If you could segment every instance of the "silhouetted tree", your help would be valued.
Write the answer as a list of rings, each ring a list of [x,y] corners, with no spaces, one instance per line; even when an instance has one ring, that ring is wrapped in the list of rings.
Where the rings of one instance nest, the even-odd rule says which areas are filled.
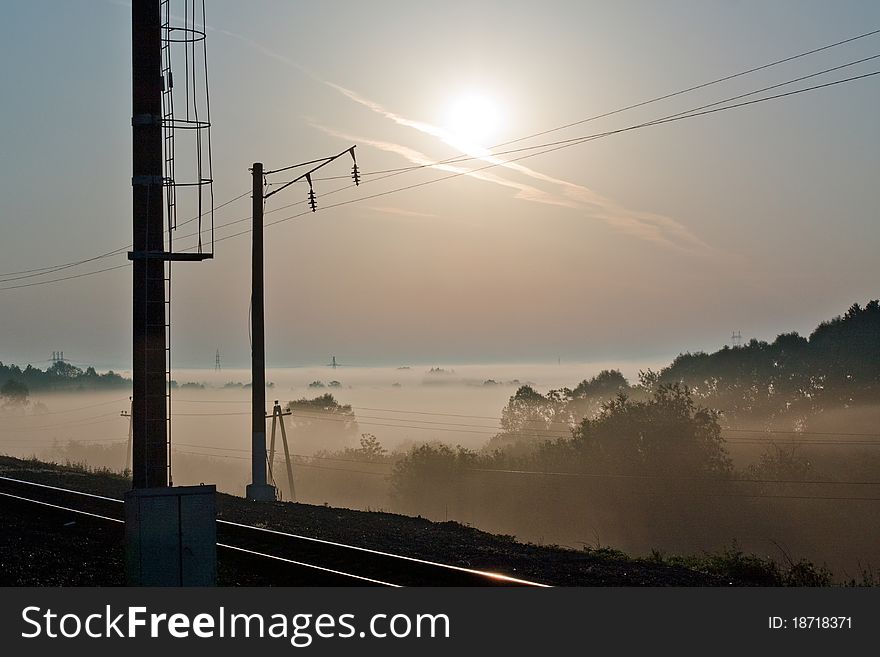
[[[3,397],[4,405],[17,406],[21,406],[27,404],[29,393],[29,389],[25,384],[10,378],[0,388],[0,397]]]
[[[355,460],[370,463],[386,463],[397,458],[391,456],[374,434],[369,433],[365,433],[360,436],[359,447],[347,447],[342,450],[330,451],[332,450],[321,450],[315,453],[315,457],[326,458],[339,458],[349,460]]]
[[[603,370],[597,375],[588,380],[584,380],[572,390],[564,389],[564,395],[568,401],[565,411],[572,426],[580,422],[585,418],[595,415],[600,409],[602,404],[614,398],[621,393],[630,394],[630,385],[619,370]]]
[[[570,432],[571,427],[565,409],[567,401],[563,391],[552,390],[546,395],[541,394],[528,384],[519,388],[502,411],[501,420],[501,432],[492,438],[485,447],[487,451],[499,449],[513,450],[519,453],[528,452],[542,442],[553,439]]]
[[[296,443],[305,447],[305,451],[340,446],[352,443],[359,432],[357,421],[351,406],[337,402],[330,392],[311,399],[304,398],[286,403],[286,409],[292,412],[290,419]]]
[[[625,474],[657,474],[720,475],[730,472],[731,462],[725,450],[717,413],[696,404],[687,388],[678,384],[660,386],[651,399],[635,402],[622,393],[613,400],[605,403],[597,416],[584,419],[576,429],[571,439],[562,439],[542,445],[533,458],[534,464],[542,468],[576,472],[611,472]]]
[[[833,408],[880,401],[880,302],[872,300],[864,308],[855,303],[844,315],[820,324],[807,339],[795,333],[780,334],[772,344],[754,339],[742,347],[724,348],[711,354],[701,352],[681,354],[649,382],[649,387],[664,383],[678,382],[689,386],[700,402],[723,411],[729,422],[752,418],[788,418],[794,423],[812,414]]]
[[[454,448],[444,444],[423,444],[414,448],[394,464],[392,475],[392,495],[401,505],[414,507],[425,506],[439,513],[441,505],[449,503],[460,505],[467,502],[468,492],[462,484],[468,471],[478,465],[479,461],[477,454],[460,446]]]
[[[780,446],[772,443],[761,455],[758,463],[749,466],[747,473],[755,479],[792,480],[796,481],[808,479],[815,474],[812,462],[805,456],[798,452],[797,446]]]
[[[130,385],[131,381],[111,371],[104,374],[98,374],[94,368],[89,367],[85,372],[69,363],[58,361],[44,371],[29,365],[22,369],[15,365],[6,365],[0,362],[0,380],[15,380],[24,384],[32,391],[51,389],[88,389],[126,387]]]

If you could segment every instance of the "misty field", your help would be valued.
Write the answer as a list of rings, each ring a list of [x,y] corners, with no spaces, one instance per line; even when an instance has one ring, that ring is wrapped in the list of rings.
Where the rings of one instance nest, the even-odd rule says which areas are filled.
[[[735,549],[794,564],[804,558],[829,569],[837,580],[870,579],[880,558],[880,527],[876,521],[877,482],[880,477],[880,443],[873,437],[880,415],[872,387],[851,372],[839,377],[838,357],[825,366],[809,350],[824,334],[810,340],[790,336],[709,354],[682,355],[666,368],[631,362],[621,371],[594,364],[300,368],[269,370],[267,395],[285,410],[297,501],[366,510],[382,510],[462,523],[532,542],[588,549],[611,548],[658,559]],[[173,398],[172,469],[175,485],[215,482],[220,490],[242,496],[250,475],[250,391],[247,371],[195,371],[177,371]],[[120,471],[126,466],[128,390],[119,387],[99,392],[42,390],[19,405],[4,404],[3,452]],[[279,430],[270,472],[284,499],[291,499]],[[810,369],[826,367],[819,379]]]

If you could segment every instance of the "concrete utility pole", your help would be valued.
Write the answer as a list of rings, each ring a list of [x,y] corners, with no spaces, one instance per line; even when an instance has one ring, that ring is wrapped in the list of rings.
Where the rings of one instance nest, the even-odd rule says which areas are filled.
[[[133,586],[207,586],[216,582],[216,521],[214,485],[169,488],[168,400],[166,388],[170,364],[168,359],[165,261],[208,259],[212,254],[171,253],[165,251],[163,201],[165,184],[174,185],[174,180],[163,178],[165,157],[173,157],[173,152],[163,154],[163,130],[173,130],[173,107],[163,109],[163,85],[172,86],[169,68],[167,83],[163,78],[161,55],[163,39],[162,8],[170,16],[169,0],[132,0],[132,126],[133,250],[127,255],[133,262],[133,391],[131,409],[131,428],[133,489],[125,495],[126,582]],[[172,27],[166,22],[164,29],[170,34]],[[191,30],[183,34],[198,34]]]
[[[292,464],[291,459],[284,421],[284,416],[292,415],[291,411],[283,411],[278,401],[279,400],[275,400],[272,415],[272,425],[269,458],[269,463],[274,467],[275,459],[276,429],[279,423],[282,437],[290,495],[290,501],[296,501],[296,495],[292,469]]]
[[[251,307],[252,363],[252,480],[246,489],[247,498],[254,501],[276,501],[276,487],[267,482],[265,385],[264,281],[263,258],[263,217],[265,200],[301,180],[306,180],[309,186],[308,201],[312,212],[316,211],[317,205],[311,174],[348,153],[352,159],[352,180],[359,185],[359,173],[354,153],[355,145],[335,155],[271,171],[265,171],[262,163],[254,163],[252,167],[252,292]],[[263,190],[264,176],[308,165],[317,165],[266,194]]]
[[[130,396],[130,406],[128,411],[121,411],[120,415],[123,417],[128,418],[128,436],[126,452],[126,460],[125,471],[130,473],[131,469],[132,441],[132,417],[131,413],[132,399]]]
[[[274,501],[276,497],[275,487],[267,483],[266,438],[265,385],[264,286],[263,253],[263,211],[264,207],[263,184],[263,163],[254,163],[252,169],[253,228],[252,233],[252,289],[251,312],[252,356],[252,483],[247,486],[246,493],[248,499],[256,501]]]
[[[133,252],[128,255],[133,262],[133,395],[132,414],[133,436],[133,487],[137,489],[168,486],[166,367],[166,333],[164,257],[162,108],[161,45],[161,27],[160,4],[157,0],[133,0],[132,5],[132,123],[133,155],[132,176],[133,198]]]

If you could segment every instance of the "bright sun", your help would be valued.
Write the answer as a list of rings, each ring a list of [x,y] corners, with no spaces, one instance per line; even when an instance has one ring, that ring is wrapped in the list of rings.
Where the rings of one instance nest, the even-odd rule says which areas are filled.
[[[487,96],[479,94],[471,94],[457,98],[449,107],[446,120],[446,127],[456,136],[470,143],[483,146],[488,145],[488,141],[497,135],[502,117],[497,105]]]

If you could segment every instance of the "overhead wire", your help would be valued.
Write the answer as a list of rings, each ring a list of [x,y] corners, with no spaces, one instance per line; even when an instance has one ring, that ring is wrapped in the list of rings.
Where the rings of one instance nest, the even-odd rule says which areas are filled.
[[[129,397],[122,397],[124,398],[115,399],[103,402],[57,411],[47,411],[38,413],[33,415],[11,416],[12,419],[33,418],[39,418],[48,415],[66,414],[111,404],[123,402],[129,399]],[[5,417],[0,417],[0,422],[8,418]]]
[[[669,481],[674,482],[698,482],[716,484],[801,485],[816,486],[820,485],[841,486],[880,486],[880,481],[845,480],[841,481],[818,479],[801,480],[793,479],[707,477],[625,473],[597,473],[469,467],[462,468],[462,472],[507,474],[572,478]],[[373,462],[314,455],[290,454],[299,459],[337,461],[357,463],[361,465],[393,467],[393,463]],[[390,472],[321,466],[298,460],[296,466],[384,476],[390,476]],[[773,495],[769,496],[798,499],[849,499],[863,501],[880,501],[880,498],[872,498],[840,496],[790,495]],[[245,456],[176,450],[180,453],[216,458],[227,458],[241,460],[250,460],[251,456]],[[735,494],[713,493],[700,490],[699,495],[726,497],[767,497],[762,494]],[[204,445],[188,444],[184,446],[199,449],[222,449],[226,451],[248,452],[251,450],[230,448],[216,448]],[[276,455],[275,462],[283,462],[284,458]],[[693,495],[694,491],[675,491]]]
[[[814,54],[872,36],[880,34],[880,29],[875,29],[870,31],[829,44],[806,51],[715,79],[674,92],[656,97],[620,108],[562,125],[526,136],[504,142],[495,146],[502,146],[526,140],[572,127],[665,100],[724,82]]]
[[[358,198],[323,206],[324,210],[369,200],[400,192],[418,188],[459,177],[473,174],[540,155],[564,149],[598,139],[630,131],[729,110],[751,105],[867,78],[880,74],[880,70],[814,86],[721,107],[659,119],[614,130],[544,144],[540,147],[551,146],[544,150],[466,170],[441,177]],[[267,226],[303,216],[306,212],[267,224]]]
[[[0,433],[9,432],[29,432],[40,431],[48,429],[76,429],[103,423],[110,421],[110,418],[119,418],[120,416],[117,412],[71,421],[65,423],[45,425],[17,427],[5,427],[0,424]]]
[[[44,438],[40,438],[35,441],[31,439],[24,439],[18,438],[12,439],[0,438],[0,443],[4,444],[15,443],[20,443],[20,445],[15,445],[14,448],[25,448],[29,446],[47,447],[52,446],[64,446],[65,443],[74,443],[78,444],[95,443],[126,441],[128,436],[113,438],[54,438],[50,439]]]
[[[540,148],[544,149],[517,157],[449,174],[441,177],[404,186],[323,206],[323,210],[359,203],[397,193],[423,187],[456,178],[470,175],[530,158],[568,148],[606,137],[648,127],[665,124],[743,107],[863,79],[880,74],[879,70],[864,74],[841,79],[792,91],[724,106],[698,111],[690,110],[666,117],[613,130],[552,142],[522,149],[514,149],[518,151]],[[311,214],[310,210],[299,213],[264,224],[266,228],[288,221],[294,220]],[[216,239],[217,243],[250,233],[250,228]],[[353,187],[351,185],[324,194],[324,196]],[[473,159],[486,159],[494,156],[490,154]]]
[[[766,64],[681,90],[569,123],[496,144],[487,148],[488,152],[498,148],[562,130],[681,95],[787,62],[880,33],[880,30],[874,30],[854,37]],[[404,172],[474,159],[472,156],[456,156],[436,162],[363,173],[363,175],[398,174]],[[765,88],[766,90],[781,86],[874,59],[875,55],[793,80]],[[324,177],[317,180],[343,179],[347,176]],[[757,91],[749,94],[761,93]]]
[[[727,427],[721,426],[722,432],[737,432],[755,434],[780,434],[800,436],[828,436],[880,438],[880,433],[874,432],[830,431],[791,430],[764,428],[757,428]],[[502,421],[503,418],[496,416],[488,416],[441,412],[431,412],[420,410],[413,410],[355,406],[351,404],[350,408],[354,410],[365,410],[401,414],[411,414],[442,417],[469,418]],[[188,399],[177,399],[181,403],[241,404],[249,405],[253,402],[246,400],[231,400],[209,399],[200,400]],[[233,412],[224,414],[210,413],[188,413],[179,415],[200,416],[223,415],[250,415],[250,412]],[[485,425],[448,423],[457,426],[466,426],[476,428],[490,428],[504,429],[500,426],[489,427]],[[377,419],[396,421],[419,422],[421,421],[408,418],[382,417]],[[297,414],[320,413],[317,411],[296,411]],[[744,438],[739,440],[761,440]]]
[[[507,433],[515,435],[532,436],[549,440],[571,438],[576,426],[561,430],[536,428],[514,429],[505,429],[500,426],[491,426],[475,424],[453,423],[407,418],[367,416],[336,417],[315,411],[299,411],[292,411],[292,416],[310,420],[383,427],[387,428],[479,434],[492,436]],[[762,445],[773,444],[781,446],[827,446],[880,447],[880,440],[814,440],[809,438],[791,439],[783,441],[755,437],[753,438],[724,438],[724,444],[741,445]],[[745,429],[741,431],[770,435],[781,434],[793,434],[801,436],[817,435],[846,437],[853,436],[880,438],[880,434],[848,432],[837,433],[831,432],[804,432]],[[250,412],[225,412],[223,413],[178,413],[177,416],[209,417],[214,416],[251,416]],[[741,430],[721,427],[721,433]],[[385,409],[389,412],[405,412]],[[441,412],[435,415],[446,415]],[[378,422],[370,420],[382,420]]]
[[[880,33],[880,30],[874,30],[839,41],[817,48],[759,66],[755,67],[730,75],[715,79],[711,81],[690,87],[620,108],[604,113],[552,128],[502,143],[492,147],[493,149],[502,146],[515,143],[561,130],[591,121],[623,112],[632,109],[691,92],[700,89],[722,82],[768,68],[803,57],[861,39]],[[32,274],[36,276],[44,275],[67,268],[94,261],[105,257],[109,257],[130,248],[130,246],[116,249],[94,257],[55,266],[44,267],[31,270],[23,270],[16,272],[12,272],[5,274],[0,274],[0,278],[22,274]],[[444,164],[465,161],[471,159],[482,159],[486,157],[496,156],[504,153],[492,153],[478,158],[474,156],[462,156],[439,161],[437,162],[391,170],[386,170],[394,175],[408,171],[437,166]],[[773,88],[818,75],[866,61],[875,57],[874,56],[829,69],[790,81],[782,83],[768,88]],[[58,282],[72,279],[82,277],[82,274],[77,276],[67,277],[63,277],[46,281],[41,281],[40,284],[45,284]],[[250,191],[246,191],[214,209],[219,209],[247,195]],[[122,265],[115,268],[107,268],[91,272],[87,272],[85,275],[91,275],[105,272],[120,268],[128,265]],[[23,287],[32,287],[30,284],[0,287],[0,290],[9,289],[17,289]],[[205,213],[178,224],[179,226],[184,225],[201,218]],[[274,173],[296,167],[302,165],[296,165],[287,167],[270,171]],[[17,278],[9,278],[6,280],[0,280],[0,283],[18,280]],[[838,81],[832,84],[859,79],[859,77]],[[540,148],[550,144],[543,144],[530,147],[528,149]],[[596,137],[596,136],[576,138],[572,141],[580,142],[581,139]],[[393,193],[409,188],[403,188],[399,190],[392,190],[385,193]],[[202,231],[196,233],[181,238],[200,235]],[[229,238],[243,234],[250,231],[243,231],[245,232],[230,236]],[[805,91],[821,87],[814,87],[798,91]],[[236,223],[250,219],[247,218],[230,223]],[[757,91],[739,96],[750,95],[761,91]],[[626,129],[635,129],[637,126],[631,126]],[[373,179],[365,182],[374,182],[379,179]],[[340,190],[335,190],[332,192],[328,192],[325,196],[335,192]],[[333,205],[328,207],[337,207],[341,204],[335,204]],[[611,134],[616,134],[620,131],[611,131]],[[300,203],[296,203],[283,207],[289,207]],[[341,189],[347,189],[353,186],[350,185]],[[470,172],[472,173],[483,169],[478,169]],[[373,172],[373,175],[384,172]],[[362,175],[370,175],[368,171]],[[223,225],[218,225],[217,228],[223,227]],[[362,200],[376,197],[372,196]],[[440,179],[443,180],[448,179],[448,177]],[[315,160],[316,163],[321,160]],[[287,220],[294,217],[284,219]],[[34,272],[42,272],[41,274]]]
[[[17,280],[42,276],[117,255],[121,255],[131,249],[133,245],[129,244],[113,250],[88,258],[73,261],[65,263],[32,269],[22,270],[0,274],[0,284]],[[243,193],[215,207],[215,212],[250,194],[250,189]],[[177,224],[178,228],[193,222],[209,214],[208,210],[199,216],[193,217]],[[181,237],[181,239],[194,236],[199,233],[193,233]],[[99,273],[110,270],[113,268],[96,271],[90,273]],[[15,287],[28,287],[25,285],[0,289],[15,289]],[[68,280],[66,277],[56,280]],[[56,281],[43,281],[47,283]],[[202,232],[208,231],[207,227]]]

